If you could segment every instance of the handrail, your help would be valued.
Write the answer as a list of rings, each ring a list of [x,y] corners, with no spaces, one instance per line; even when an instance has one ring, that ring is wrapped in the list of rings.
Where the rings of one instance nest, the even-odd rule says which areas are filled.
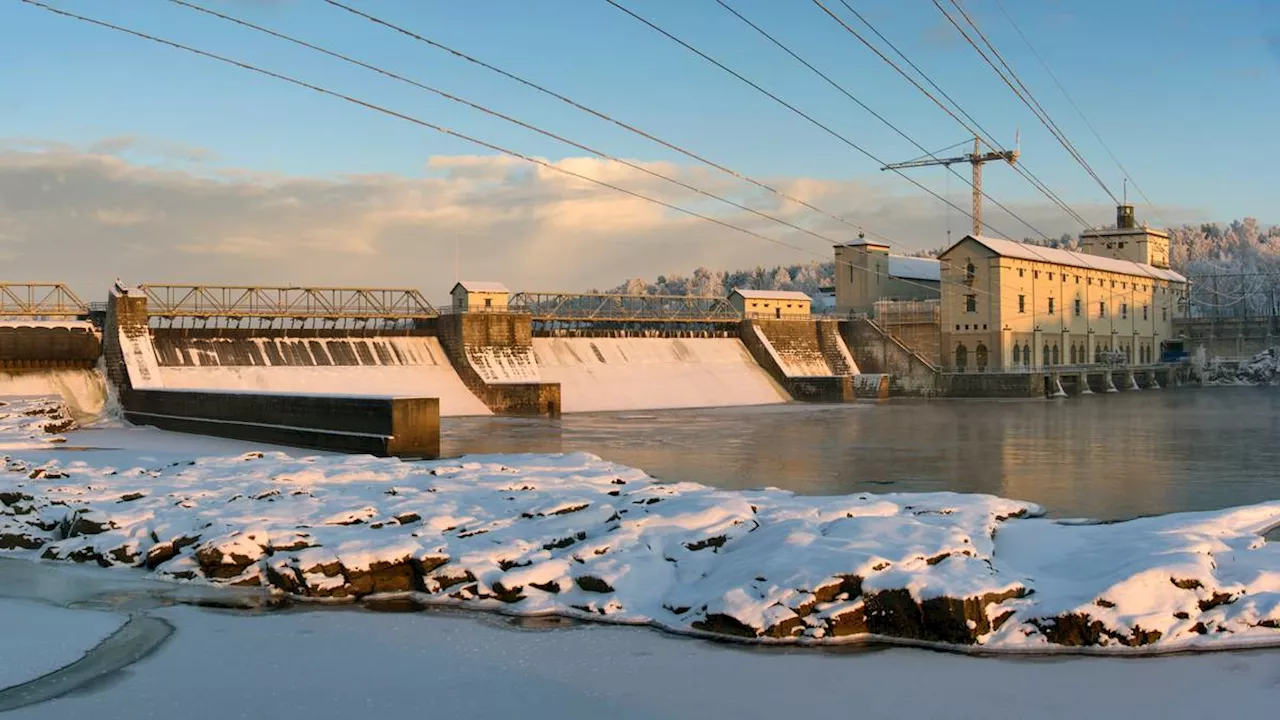
[[[679,295],[632,295],[601,293],[568,293],[520,292],[510,296],[511,311],[530,313],[537,321],[640,321],[739,322],[743,315],[724,297],[685,296]]]
[[[45,282],[0,282],[0,316],[77,318],[88,315],[88,305],[63,283]]]
[[[439,316],[436,310],[416,289],[400,288],[305,287],[266,286],[226,286],[159,284],[144,284],[139,286],[148,298],[148,314],[155,317],[194,317],[368,319],[429,319]]]

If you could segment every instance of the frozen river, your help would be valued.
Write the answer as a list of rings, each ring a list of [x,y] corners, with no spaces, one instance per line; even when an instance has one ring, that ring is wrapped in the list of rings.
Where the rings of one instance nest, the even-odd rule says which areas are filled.
[[[807,495],[948,490],[985,493],[1040,503],[1054,515],[1114,519],[1189,510],[1216,509],[1276,499],[1280,492],[1280,394],[1272,388],[1206,388],[1125,393],[1048,401],[909,401],[838,406],[793,405],[726,409],[567,415],[560,419],[461,418],[444,421],[445,453],[588,451],[668,480],[693,481],[734,489],[775,486]]]

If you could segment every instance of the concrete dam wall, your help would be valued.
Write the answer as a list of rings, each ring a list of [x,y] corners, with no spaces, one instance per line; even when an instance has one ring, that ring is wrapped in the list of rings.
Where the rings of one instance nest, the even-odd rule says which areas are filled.
[[[755,361],[740,340],[733,338],[536,338],[532,339],[532,349],[541,381],[560,383],[564,412],[580,412],[754,405],[787,402],[792,399]]]
[[[151,339],[159,373],[159,388],[202,390],[245,390],[279,392],[417,396],[439,398],[441,416],[479,415],[490,414],[490,409],[463,384],[436,336],[394,336],[353,337],[349,335],[301,337],[258,335],[193,334],[189,331],[152,330]]]

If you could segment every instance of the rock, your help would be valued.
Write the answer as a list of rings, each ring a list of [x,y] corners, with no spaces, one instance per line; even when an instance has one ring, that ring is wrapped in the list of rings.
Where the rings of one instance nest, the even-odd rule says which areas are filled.
[[[250,565],[256,562],[258,558],[235,552],[226,553],[217,545],[211,543],[198,548],[195,553],[195,558],[206,578],[214,579],[222,579],[226,580],[238,577]]]
[[[64,539],[79,536],[100,534],[109,529],[115,529],[116,525],[103,514],[94,510],[76,510],[65,517],[59,527],[59,536]]]
[[[0,550],[12,550],[16,549],[31,550],[35,550],[44,546],[46,539],[19,532],[0,532]]]
[[[761,631],[744,623],[730,615],[721,613],[707,614],[706,619],[693,622],[692,627],[696,629],[715,634],[753,639],[759,637]]]
[[[1199,609],[1204,612],[1223,605],[1228,605],[1234,603],[1236,599],[1234,596],[1228,593],[1214,592],[1210,598],[1198,602]]]
[[[843,575],[837,577],[834,581],[823,585],[813,590],[813,596],[816,603],[827,603],[835,601],[837,597],[843,594],[852,599],[859,597],[862,593],[862,578],[856,575]]]
[[[135,565],[139,556],[138,547],[131,545],[124,545],[110,550],[108,554],[115,563],[130,565]]]
[[[727,540],[727,536],[723,535],[719,535],[691,543],[685,543],[684,546],[691,551],[699,551],[709,547],[717,549],[724,545]]]
[[[158,543],[148,550],[144,565],[149,569],[153,570],[162,564],[177,556],[181,549],[194,544],[199,541],[199,537],[192,537],[182,536],[171,541]]]
[[[614,588],[605,581],[595,576],[586,575],[575,578],[575,583],[583,590],[588,592],[603,593],[609,593],[614,592]]]
[[[763,635],[767,637],[781,639],[793,637],[800,634],[803,630],[805,626],[804,620],[799,616],[794,614],[775,623],[764,630]]]
[[[507,603],[514,603],[524,599],[523,587],[518,585],[509,587],[505,586],[500,580],[492,584],[491,589],[495,597],[501,601]]]
[[[993,593],[979,597],[960,599],[944,597],[933,598],[917,604],[908,590],[902,589],[882,591],[865,596],[865,615],[869,633],[893,637],[959,644],[974,644],[977,638],[990,632],[992,628],[987,616],[987,607],[1026,594],[1025,588],[1016,588],[1002,593]]]
[[[366,569],[343,568],[352,594],[356,597],[377,593],[408,592],[418,589],[419,585],[412,562],[407,557],[394,561],[378,561],[373,563]]]
[[[396,519],[399,524],[406,525],[418,522],[421,520],[421,516],[417,513],[413,512],[409,512],[396,516]]]
[[[842,613],[836,614],[827,619],[826,628],[826,635],[832,637],[848,637],[870,633],[867,622],[865,607],[865,603]]]
[[[274,559],[264,564],[263,572],[269,585],[291,595],[305,595],[307,586],[299,570],[290,564],[287,559]]]
[[[448,555],[428,555],[412,559],[411,561],[418,576],[425,577],[430,574],[438,568],[448,563],[450,559]]]
[[[555,581],[551,581],[546,583],[530,583],[530,586],[537,589],[554,594],[558,594],[561,590],[559,584]]]
[[[20,502],[30,502],[35,499],[31,496],[15,491],[0,491],[0,505],[11,507]]]

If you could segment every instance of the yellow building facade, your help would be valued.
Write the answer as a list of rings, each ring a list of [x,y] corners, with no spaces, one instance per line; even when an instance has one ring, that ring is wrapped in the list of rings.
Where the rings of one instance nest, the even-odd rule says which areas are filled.
[[[510,296],[510,291],[502,284],[497,282],[475,281],[461,281],[456,284],[451,291],[452,305],[454,312],[502,312],[507,310]]]
[[[729,294],[730,304],[747,318],[806,318],[810,316],[812,300],[807,294],[797,291],[777,291],[742,289],[736,289]]]
[[[1131,365],[1158,362],[1162,343],[1173,338],[1172,323],[1186,296],[1186,279],[1168,268],[1168,235],[1159,231],[1131,227],[1132,210],[1128,228],[1089,231],[1082,236],[1082,244],[1095,252],[1073,252],[984,237],[967,236],[942,254],[940,333],[943,366],[962,372],[995,372],[1016,369],[1092,364],[1122,357]]]
[[[908,257],[890,254],[888,245],[861,239],[854,242],[834,246],[835,309],[839,313],[870,312],[878,301],[908,301],[935,300],[939,298],[939,263],[936,259]]]

